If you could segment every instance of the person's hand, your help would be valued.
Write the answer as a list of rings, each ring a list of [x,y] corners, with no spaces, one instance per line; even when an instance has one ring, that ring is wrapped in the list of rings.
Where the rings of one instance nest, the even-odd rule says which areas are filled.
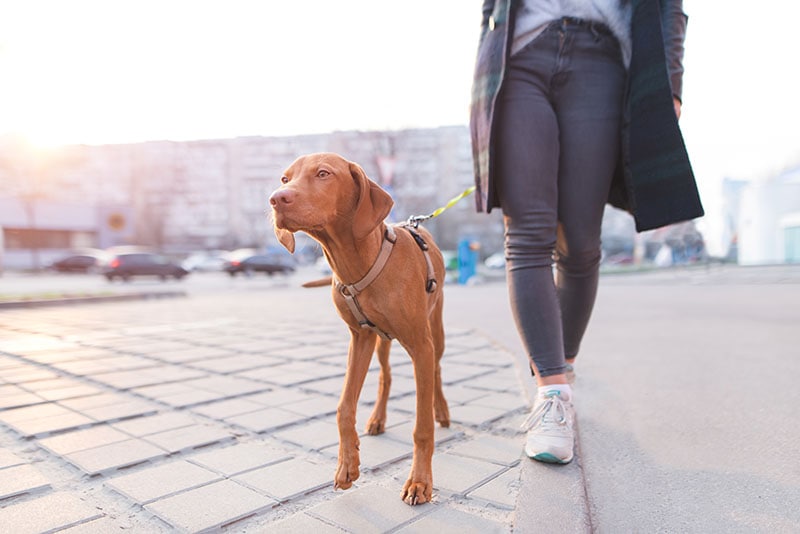
[[[681,113],[681,101],[677,98],[673,98],[674,107],[675,113],[677,118],[680,119]]]

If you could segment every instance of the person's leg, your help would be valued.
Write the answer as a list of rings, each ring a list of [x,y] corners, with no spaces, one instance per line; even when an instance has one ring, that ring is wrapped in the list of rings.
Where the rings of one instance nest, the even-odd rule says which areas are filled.
[[[611,180],[618,157],[625,73],[616,39],[611,34],[584,30],[573,33],[571,64],[564,72],[566,80],[555,92],[562,152],[559,164],[558,236],[555,256],[557,268],[556,283],[561,312],[566,363],[573,364],[589,321],[597,292],[601,254],[601,225]]]
[[[565,383],[563,341],[559,303],[553,278],[553,252],[556,242],[558,195],[559,134],[557,119],[547,93],[557,48],[557,36],[550,33],[542,36],[511,59],[508,72],[496,108],[495,174],[497,191],[504,216],[508,284],[511,307],[521,338],[540,385],[548,383]]]

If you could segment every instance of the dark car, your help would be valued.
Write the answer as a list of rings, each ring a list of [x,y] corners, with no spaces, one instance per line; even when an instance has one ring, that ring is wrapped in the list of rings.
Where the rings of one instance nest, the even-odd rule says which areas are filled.
[[[90,253],[77,253],[64,257],[52,263],[51,268],[57,272],[70,273],[82,273],[99,272],[109,259],[105,255],[98,253]]]
[[[229,256],[224,266],[224,270],[232,276],[242,273],[249,276],[257,272],[263,272],[270,276],[277,273],[284,274],[288,274],[295,271],[295,267],[293,258],[287,254],[272,252],[263,254],[243,252],[245,253],[234,253]]]
[[[126,281],[135,276],[156,276],[164,280],[171,276],[177,280],[187,275],[188,271],[179,265],[168,260],[158,254],[138,252],[137,253],[117,254],[110,261],[103,274],[110,281],[119,278]]]

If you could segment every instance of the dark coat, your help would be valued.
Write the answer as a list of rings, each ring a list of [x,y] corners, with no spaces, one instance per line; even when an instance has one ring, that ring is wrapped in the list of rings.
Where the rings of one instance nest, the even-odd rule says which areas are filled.
[[[607,200],[613,205],[628,211],[634,216],[638,232],[702,216],[703,211],[690,163],[674,111],[673,97],[680,99],[682,86],[682,62],[686,17],[682,11],[682,0],[632,0],[632,53],[625,99],[620,159]],[[473,85],[470,124],[476,187],[476,206],[479,211],[489,211],[499,205],[492,186],[493,162],[492,128],[495,102],[503,80],[509,51],[516,0],[484,0],[482,12],[482,26]]]

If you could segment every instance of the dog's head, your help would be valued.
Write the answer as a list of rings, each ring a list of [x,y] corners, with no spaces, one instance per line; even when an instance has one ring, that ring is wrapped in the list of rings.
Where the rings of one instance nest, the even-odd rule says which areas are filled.
[[[334,232],[351,231],[356,240],[363,239],[388,216],[393,204],[391,197],[377,184],[368,178],[359,165],[333,153],[317,153],[299,157],[286,169],[281,177],[282,185],[270,195],[275,234],[282,245],[293,253],[295,246],[294,232],[305,231],[313,237],[323,231]]]

